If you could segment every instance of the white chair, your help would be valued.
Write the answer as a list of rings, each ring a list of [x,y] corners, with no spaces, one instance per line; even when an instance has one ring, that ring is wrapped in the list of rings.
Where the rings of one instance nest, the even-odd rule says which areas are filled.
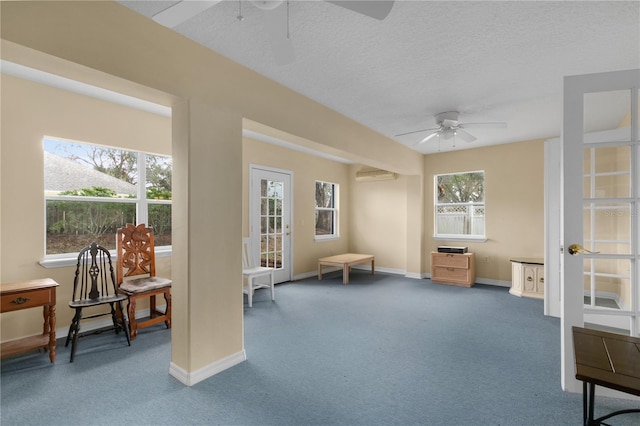
[[[243,293],[248,295],[248,306],[252,308],[252,301],[254,290],[261,288],[271,288],[271,300],[275,300],[274,277],[274,268],[260,266],[255,262],[255,258],[252,254],[251,247],[250,238],[243,238],[243,277],[246,278],[247,283],[243,289]],[[255,283],[254,278],[263,277],[268,275],[269,279],[269,283]]]

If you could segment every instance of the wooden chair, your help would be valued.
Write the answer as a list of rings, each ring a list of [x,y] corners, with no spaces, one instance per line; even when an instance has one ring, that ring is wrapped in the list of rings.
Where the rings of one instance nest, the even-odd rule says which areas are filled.
[[[128,297],[128,303],[127,310],[129,319],[131,339],[135,339],[138,333],[138,329],[164,322],[167,328],[171,328],[171,290],[172,280],[156,276],[154,236],[153,230],[144,224],[135,225],[127,224],[126,226],[117,230],[116,237],[117,263],[117,283],[120,293]],[[150,310],[149,318],[143,321],[138,321],[135,316],[137,299],[149,298]],[[156,308],[156,299],[157,295],[163,295],[166,302],[165,313]]]
[[[274,268],[260,266],[252,255],[250,240],[249,238],[243,238],[243,277],[246,278],[247,283],[243,289],[243,293],[248,295],[248,306],[252,307],[253,294],[256,289],[263,288],[271,288],[271,300],[275,300],[274,277]],[[263,277],[268,275],[269,279],[269,283],[259,284],[254,282],[254,278]]]
[[[69,303],[70,308],[75,309],[75,314],[70,325],[65,346],[72,342],[70,362],[74,361],[80,329],[80,320],[109,315],[111,315],[114,332],[124,331],[128,346],[131,346],[129,327],[127,315],[122,314],[123,310],[122,302],[128,299],[126,295],[118,294],[111,258],[109,251],[94,242],[80,251],[78,258],[74,281],[72,299]],[[91,314],[83,317],[83,310],[109,304],[110,309],[108,312],[92,310]]]

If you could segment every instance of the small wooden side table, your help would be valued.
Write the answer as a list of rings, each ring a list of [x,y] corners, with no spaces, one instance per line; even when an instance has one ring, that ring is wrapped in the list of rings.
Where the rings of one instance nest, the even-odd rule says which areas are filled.
[[[3,343],[0,347],[0,357],[4,358],[31,350],[43,348],[49,351],[49,356],[51,363],[55,362],[56,338],[55,328],[56,320],[55,316],[56,294],[56,288],[59,284],[52,279],[47,278],[20,282],[0,284],[1,307],[0,312],[2,313],[38,307],[43,307],[44,322],[42,335],[32,336]]]

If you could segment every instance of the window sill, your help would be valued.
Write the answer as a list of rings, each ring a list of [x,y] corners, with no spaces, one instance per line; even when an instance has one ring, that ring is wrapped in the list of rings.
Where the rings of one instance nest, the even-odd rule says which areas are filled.
[[[322,242],[339,240],[340,238],[340,236],[332,235],[330,236],[315,236],[314,240],[317,242]]]
[[[484,236],[471,236],[449,235],[434,235],[432,239],[439,241],[458,241],[465,242],[463,241],[472,242],[486,242],[488,239]]]
[[[61,255],[53,255],[46,258],[38,262],[41,266],[47,269],[75,266],[77,263],[77,254],[63,254]],[[156,257],[158,258],[171,256],[172,252],[172,248],[169,246],[165,247],[156,248],[155,253]],[[111,251],[112,261],[116,262],[117,258],[114,253],[115,252]]]

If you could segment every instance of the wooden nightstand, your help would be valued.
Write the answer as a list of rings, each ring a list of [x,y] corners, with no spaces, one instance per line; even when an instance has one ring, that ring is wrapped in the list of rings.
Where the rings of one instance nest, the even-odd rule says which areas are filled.
[[[431,280],[434,282],[467,287],[472,287],[475,282],[475,254],[471,253],[457,254],[449,253],[431,252]]]
[[[12,283],[0,283],[1,309],[2,313],[38,307],[43,307],[44,322],[42,335],[32,336],[3,343],[0,348],[0,353],[2,358],[22,353],[31,350],[44,348],[49,351],[50,362],[55,362],[56,337],[55,323],[56,288],[59,284],[52,279],[46,278],[36,280]]]

